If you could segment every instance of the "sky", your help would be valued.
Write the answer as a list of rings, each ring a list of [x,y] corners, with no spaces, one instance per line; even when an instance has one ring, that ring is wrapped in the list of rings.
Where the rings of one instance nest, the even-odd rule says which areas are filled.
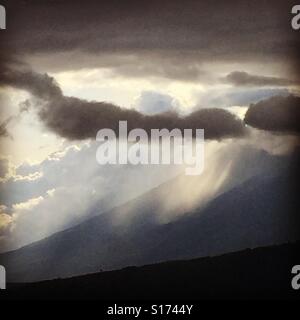
[[[99,213],[136,196],[176,176],[181,168],[119,166],[112,168],[99,167],[95,162],[96,132],[102,128],[115,128],[118,120],[127,120],[130,128],[204,128],[207,141],[208,158],[217,152],[240,154],[232,149],[233,145],[264,150],[272,154],[291,152],[298,145],[299,127],[299,60],[297,55],[300,42],[299,33],[290,27],[292,1],[167,1],[58,1],[7,1],[2,1],[7,10],[7,30],[1,30],[0,55],[0,186],[1,190],[0,217],[0,250],[15,248],[39,239],[83,220],[96,210]],[[213,165],[208,164],[206,170],[213,170]]]

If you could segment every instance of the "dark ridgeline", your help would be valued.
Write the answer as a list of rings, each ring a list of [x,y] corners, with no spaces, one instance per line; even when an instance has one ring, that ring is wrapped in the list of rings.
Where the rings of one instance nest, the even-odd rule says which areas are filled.
[[[165,299],[169,301],[175,299],[187,300],[212,299],[218,298],[222,299],[260,299],[279,298],[300,299],[300,290],[292,290],[291,283],[293,276],[290,271],[294,265],[299,264],[300,252],[300,243],[298,243],[260,248],[233,253],[211,258],[203,258],[187,261],[176,261],[138,267],[130,267],[117,271],[104,272],[60,280],[53,280],[29,284],[8,284],[8,288],[0,298],[6,300],[17,299],[92,299],[111,300],[115,302],[119,300],[151,300]]]

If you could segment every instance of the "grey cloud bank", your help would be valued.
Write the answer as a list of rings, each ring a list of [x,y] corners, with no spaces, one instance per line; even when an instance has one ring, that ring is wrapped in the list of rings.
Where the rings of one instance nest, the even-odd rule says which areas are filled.
[[[136,128],[142,128],[148,132],[152,129],[160,129],[165,128],[169,130],[176,128],[181,129],[205,129],[205,139],[218,139],[236,136],[244,136],[245,130],[242,121],[226,110],[214,108],[206,109],[200,109],[184,117],[173,111],[150,115],[144,114],[132,109],[122,108],[113,104],[104,102],[87,101],[79,98],[64,96],[61,90],[55,80],[46,74],[39,74],[25,67],[17,69],[6,67],[3,70],[0,80],[0,85],[5,86],[11,86],[20,89],[24,89],[30,92],[37,100],[33,103],[37,110],[39,117],[49,129],[62,137],[72,140],[78,140],[91,138],[95,138],[96,134],[100,129],[105,128],[111,129],[118,133],[118,125],[120,120],[127,121],[129,130]]]
[[[272,97],[268,99],[259,102],[255,104],[251,104],[245,116],[245,123],[250,125],[256,128],[280,133],[294,133],[299,135],[300,131],[300,97],[290,95],[285,97],[279,96]]]
[[[198,1],[190,0],[183,2],[178,0],[172,1],[145,1],[129,0],[120,2],[114,1],[86,1],[83,6],[81,1],[64,1],[57,5],[53,2],[41,2],[33,0],[22,3],[14,1],[3,1],[11,13],[7,32],[3,34],[5,46],[1,51],[10,54],[16,53],[21,58],[39,57],[47,55],[52,57],[47,67],[52,69],[56,65],[59,70],[92,67],[110,68],[118,74],[126,76],[157,76],[188,81],[209,81],[211,76],[203,67],[207,63],[223,62],[260,63],[279,62],[284,65],[292,65],[297,76],[299,68],[297,53],[300,46],[299,38],[290,25],[292,1],[281,0],[273,1],[227,1],[223,3],[219,1]]]

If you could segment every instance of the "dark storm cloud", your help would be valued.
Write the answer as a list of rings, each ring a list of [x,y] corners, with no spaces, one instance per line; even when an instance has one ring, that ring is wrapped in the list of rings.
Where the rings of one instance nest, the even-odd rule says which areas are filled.
[[[3,66],[1,71],[0,82],[0,86],[3,85],[11,86],[16,88],[25,90],[30,92],[34,95],[42,99],[48,100],[62,95],[61,90],[55,82],[53,78],[50,77],[46,74],[40,74],[27,69],[21,66],[21,69],[15,69]]]
[[[201,109],[185,117],[181,117],[176,113],[171,112],[152,115],[145,115],[135,110],[123,108],[106,102],[91,102],[73,97],[68,97],[64,96],[55,80],[46,74],[42,75],[31,70],[7,68],[1,78],[0,85],[6,85],[21,89],[25,89],[38,99],[35,103],[39,117],[48,128],[57,134],[68,139],[79,139],[94,138],[98,130],[105,128],[111,128],[118,132],[118,125],[120,120],[126,120],[128,123],[128,129],[138,128],[142,128],[148,131],[155,128],[159,129],[166,128],[170,130],[174,128],[185,129],[192,129],[201,128],[205,129],[205,137],[211,139],[220,139],[225,137],[242,136],[244,133],[244,126],[242,121],[227,111],[219,109]]]
[[[176,0],[170,1],[162,0],[146,1],[140,0],[112,1],[43,1],[30,0],[24,1],[11,1],[7,1],[8,27],[3,36],[5,48],[22,56],[38,55],[42,54],[49,55],[57,54],[56,60],[51,60],[52,67],[65,68],[82,68],[90,65],[113,68],[118,72],[125,75],[156,75],[194,81],[207,74],[201,67],[204,62],[227,61],[237,62],[252,61],[279,61],[297,64],[297,49],[299,49],[299,35],[291,27],[291,8],[294,2],[289,0],[217,1]],[[67,53],[63,60],[61,53]]]
[[[245,133],[242,121],[237,118],[226,110],[218,109],[203,109],[193,113],[186,117],[181,117],[176,113],[164,113],[148,116],[131,109],[127,109],[103,102],[90,102],[70,97],[62,97],[61,99],[55,100],[43,106],[39,112],[39,116],[46,125],[49,128],[63,137],[70,139],[77,139],[94,138],[98,130],[104,128],[110,128],[118,132],[118,125],[120,120],[126,120],[128,123],[128,130],[136,128],[142,128],[149,132],[152,129],[159,129],[166,128],[170,130],[175,128],[184,129],[195,129],[204,128],[206,139],[219,139],[227,137],[241,136]]]
[[[245,123],[256,128],[266,130],[277,132],[286,133],[295,133],[300,134],[300,97],[290,95],[286,97],[280,96],[273,97],[266,100],[261,101],[255,104],[251,104],[246,114],[244,119]]]
[[[253,75],[246,72],[240,71],[234,71],[227,75],[223,80],[224,81],[228,83],[232,84],[236,86],[259,86],[257,87],[266,86],[289,86],[299,84],[299,82],[294,81],[282,78],[265,76]]]

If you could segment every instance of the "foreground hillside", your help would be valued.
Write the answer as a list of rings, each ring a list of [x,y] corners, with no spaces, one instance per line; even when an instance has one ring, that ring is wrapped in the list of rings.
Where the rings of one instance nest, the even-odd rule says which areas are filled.
[[[299,243],[253,249],[211,258],[203,258],[186,261],[176,261],[138,267],[130,267],[117,271],[104,272],[60,280],[54,280],[28,284],[8,284],[8,290],[2,295],[3,299],[99,299],[118,301],[118,299],[126,300],[135,299],[184,299],[235,298],[300,298],[300,290],[296,291],[291,288],[291,281],[292,277],[291,270],[292,266],[300,263],[300,243]]]

